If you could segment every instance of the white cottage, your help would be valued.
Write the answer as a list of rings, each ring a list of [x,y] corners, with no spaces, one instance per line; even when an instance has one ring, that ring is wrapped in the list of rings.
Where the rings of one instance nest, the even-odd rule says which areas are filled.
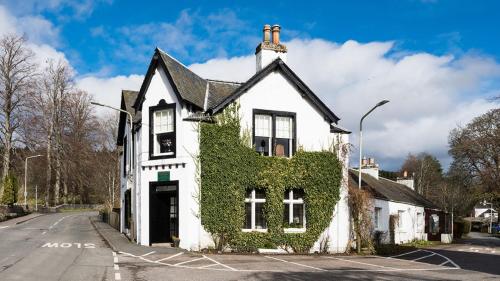
[[[141,87],[139,91],[122,91],[121,108],[130,114],[121,113],[117,144],[124,147],[121,162],[121,231],[142,245],[171,242],[174,236],[180,238],[180,247],[189,250],[199,250],[212,245],[212,240],[201,224],[199,217],[199,207],[196,197],[200,188],[196,180],[196,165],[194,157],[199,151],[199,123],[208,117],[219,114],[230,104],[238,102],[240,107],[241,127],[251,132],[255,149],[264,155],[292,157],[299,146],[308,151],[319,151],[327,148],[332,144],[348,143],[348,132],[338,125],[339,119],[286,64],[287,48],[279,41],[280,27],[265,25],[264,38],[256,50],[256,73],[248,81],[241,83],[205,79],[194,73],[181,63],[160,49],[156,49]],[[329,236],[330,252],[345,252],[349,238],[350,229],[347,200],[347,181],[342,181],[341,197],[333,213],[333,220],[323,234]],[[259,227],[257,218],[252,223],[241,231],[255,230]],[[342,159],[344,166],[344,178],[347,178],[348,156]],[[320,236],[311,251],[318,250]],[[245,214],[253,218],[258,214]],[[256,212],[254,207],[246,212]],[[134,121],[131,129],[129,119]]]
[[[373,231],[381,234],[379,238],[381,243],[392,243],[399,244],[409,242],[413,240],[440,240],[443,232],[448,231],[445,229],[445,217],[442,212],[431,202],[416,192],[413,187],[414,186],[413,179],[406,177],[406,176],[395,181],[385,178],[379,176],[379,168],[373,158],[368,159],[364,159],[362,165],[362,181],[361,188],[369,192],[373,199]],[[349,183],[352,188],[358,188],[359,171],[350,169],[349,172]]]

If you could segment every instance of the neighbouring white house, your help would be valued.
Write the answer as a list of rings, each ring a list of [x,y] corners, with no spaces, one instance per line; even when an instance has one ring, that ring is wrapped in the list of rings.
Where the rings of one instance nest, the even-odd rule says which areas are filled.
[[[361,188],[367,191],[371,194],[373,203],[373,228],[374,232],[379,232],[379,238],[381,243],[392,243],[399,244],[416,240],[441,240],[441,234],[447,231],[445,223],[445,216],[434,204],[419,194],[414,189],[413,179],[409,177],[405,174],[403,178],[399,178],[395,181],[379,176],[379,166],[375,162],[373,158],[368,159],[364,158],[362,162]],[[358,188],[359,170],[349,169],[349,185],[353,188]]]
[[[124,148],[121,158],[121,231],[141,245],[171,242],[174,237],[180,238],[180,247],[189,250],[199,250],[211,246],[213,242],[209,234],[205,231],[198,215],[200,207],[196,197],[200,187],[196,179],[196,165],[194,157],[199,151],[199,124],[208,118],[221,113],[227,106],[237,102],[240,108],[242,129],[250,129],[255,149],[263,155],[292,157],[299,146],[307,151],[321,151],[335,144],[347,144],[349,132],[338,125],[339,119],[332,111],[286,64],[287,47],[279,41],[280,27],[265,25],[264,38],[256,50],[256,73],[247,81],[242,83],[205,79],[196,74],[180,62],[160,49],[155,50],[141,87],[138,91],[122,91],[121,109],[129,112],[120,114],[119,129],[117,143]],[[329,235],[329,252],[344,252],[349,243],[350,223],[347,199],[347,181],[343,179],[340,192],[340,199],[332,213],[332,221],[322,235]],[[253,207],[246,210],[245,216],[252,219],[243,231],[258,230],[263,227],[258,209]],[[284,203],[303,207],[290,209],[290,217],[300,219],[308,209],[301,199],[294,196]],[[343,178],[347,179],[348,155],[340,159],[344,165]],[[311,252],[320,247],[319,237]],[[251,201],[259,201],[252,195]],[[129,118],[133,124],[131,128]]]
[[[489,204],[483,205],[481,202],[474,207],[474,217],[479,218],[487,218],[489,219],[492,215],[493,221],[498,220],[498,211],[494,209],[490,208]]]

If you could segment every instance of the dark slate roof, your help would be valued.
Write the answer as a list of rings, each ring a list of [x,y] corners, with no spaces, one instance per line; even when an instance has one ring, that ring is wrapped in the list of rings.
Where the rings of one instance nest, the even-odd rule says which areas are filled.
[[[133,106],[137,98],[139,92],[130,90],[122,90],[121,101],[120,109],[125,110],[131,114],[134,122],[137,116],[141,114],[135,115],[135,110]],[[117,141],[117,145],[121,146],[123,144],[124,130],[126,122],[128,117],[125,113],[121,112],[120,115],[118,128]]]
[[[170,79],[176,92],[183,100],[195,105],[201,109],[203,109],[204,105],[207,81],[197,75],[182,64],[161,50],[157,49],[161,59],[167,70],[166,72]]]
[[[209,94],[207,98],[207,108],[212,108],[218,105],[225,99],[231,95],[237,88],[241,86],[242,83],[235,82],[231,82],[215,80],[207,80],[209,84]]]
[[[431,209],[439,209],[437,206],[416,192],[405,185],[380,177],[378,180],[370,175],[363,172],[362,177],[362,189],[369,191],[373,196],[375,198],[383,200],[405,203],[413,205],[420,206]],[[357,188],[358,186],[358,171],[354,170],[349,170],[349,186]]]
[[[231,95],[228,96],[215,106],[208,108],[214,114],[224,109],[229,104],[235,100],[253,86],[270,73],[276,70],[281,72],[290,82],[294,84],[301,93],[321,111],[326,119],[333,123],[336,123],[340,120],[313,92],[279,57],[258,72],[234,91]]]

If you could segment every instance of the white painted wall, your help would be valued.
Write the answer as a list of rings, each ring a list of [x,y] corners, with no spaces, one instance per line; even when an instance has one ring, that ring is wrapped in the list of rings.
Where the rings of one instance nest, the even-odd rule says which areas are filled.
[[[411,205],[409,204],[390,201],[377,199],[374,199],[374,208],[376,207],[381,208],[381,212],[379,224],[380,227],[373,229],[376,231],[382,231],[387,233],[385,236],[385,243],[390,243],[389,222],[390,215],[398,215],[398,211],[403,211],[403,224],[395,228],[395,243],[399,244],[412,241],[413,240],[427,240],[427,236],[425,232],[425,218],[424,207]],[[417,219],[418,213],[421,213],[420,219]]]
[[[277,52],[273,50],[263,49],[261,49],[256,55],[256,70],[257,72],[264,68],[269,64],[279,57],[286,63],[287,59],[287,53],[285,52]]]
[[[193,157],[199,152],[198,133],[198,123],[182,121],[189,113],[187,109],[181,107],[173,90],[165,74],[162,69],[157,69],[148,88],[142,111],[142,123],[136,139],[136,160],[135,183],[137,187],[137,202],[139,219],[137,223],[138,231],[138,243],[149,246],[149,183],[157,180],[157,172],[168,170],[168,167],[155,169],[150,166],[167,164],[186,163],[185,167],[173,168],[170,171],[171,180],[179,180],[179,229],[180,247],[189,250],[197,250],[208,247],[213,244],[209,235],[202,227],[198,216],[199,210],[197,199],[199,188],[196,181],[196,167]],[[261,109],[292,112],[296,112],[297,140],[297,145],[308,151],[318,151],[330,148],[335,142],[335,136],[340,136],[341,143],[348,143],[348,135],[339,135],[330,133],[330,125],[323,116],[307,99],[303,98],[294,86],[280,72],[271,73],[238,99],[242,121],[242,130],[252,130],[252,109]],[[162,98],[168,103],[176,103],[176,127],[177,145],[176,158],[156,160],[149,160],[149,106],[156,106]],[[334,218],[321,237],[328,236],[330,243],[329,248],[331,252],[344,252],[347,246],[350,230],[346,180],[342,182],[341,197],[333,212]],[[343,159],[344,165],[344,178],[347,179],[348,155]],[[319,238],[312,250],[319,248]]]

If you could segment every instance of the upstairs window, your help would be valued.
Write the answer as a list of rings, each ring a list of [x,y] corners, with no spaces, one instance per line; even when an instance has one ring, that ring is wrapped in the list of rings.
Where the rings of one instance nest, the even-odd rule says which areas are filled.
[[[302,189],[293,189],[289,190],[286,190],[284,196],[284,213],[283,218],[284,228],[305,228],[305,215],[304,192]]]
[[[262,155],[267,156],[275,156],[288,157],[292,156],[295,151],[295,144],[296,140],[295,131],[295,113],[273,111],[261,110],[254,110],[254,145],[257,152]]]
[[[265,231],[267,228],[267,224],[266,224],[264,208],[266,200],[265,197],[265,191],[262,189],[250,189],[246,191],[245,202],[245,220],[244,231]]]
[[[150,159],[172,158],[175,157],[176,151],[175,105],[176,104],[167,104],[162,99],[158,105],[150,108],[150,149]]]

